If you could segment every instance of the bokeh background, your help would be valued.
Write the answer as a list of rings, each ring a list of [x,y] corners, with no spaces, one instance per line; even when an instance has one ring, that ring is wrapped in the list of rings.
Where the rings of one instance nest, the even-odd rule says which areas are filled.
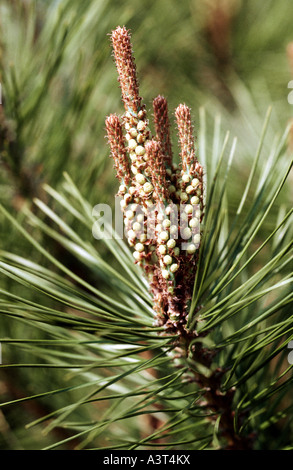
[[[24,207],[31,207],[34,197],[48,198],[41,187],[45,182],[57,189],[63,182],[66,171],[91,205],[104,202],[112,204],[117,185],[105,137],[105,118],[109,113],[123,113],[115,67],[111,53],[109,33],[119,25],[125,25],[131,32],[142,96],[150,113],[154,97],[161,93],[168,99],[171,123],[176,106],[183,102],[192,108],[195,130],[199,129],[199,121],[204,119],[208,145],[207,153],[212,152],[212,140],[207,137],[214,134],[215,116],[221,121],[221,133],[228,131],[238,139],[238,151],[231,179],[230,194],[233,209],[233,193],[238,196],[249,172],[268,107],[272,105],[272,113],[264,151],[269,152],[276,135],[280,135],[292,118],[293,105],[288,102],[289,83],[293,78],[293,36],[292,29],[293,3],[286,0],[184,0],[89,0],[85,3],[78,0],[0,0],[0,75],[2,98],[0,113],[0,202],[22,223]],[[50,403],[27,402],[0,412],[0,449],[37,448],[51,438],[43,436],[41,445],[37,431],[23,429],[23,423],[42,415],[50,410]],[[36,382],[52,386],[59,383],[62,373],[18,368],[0,371],[0,392],[5,402],[34,392]],[[23,237],[0,215],[0,250],[8,250],[37,261],[39,255],[33,252]],[[28,326],[0,316],[0,337],[18,337]],[[5,344],[1,350],[6,362],[18,363],[24,352]],[[285,204],[292,199],[292,177],[281,197]],[[0,276],[0,288],[10,290],[9,279]],[[174,125],[172,137],[175,150],[178,143]],[[293,147],[293,135],[287,144]]]

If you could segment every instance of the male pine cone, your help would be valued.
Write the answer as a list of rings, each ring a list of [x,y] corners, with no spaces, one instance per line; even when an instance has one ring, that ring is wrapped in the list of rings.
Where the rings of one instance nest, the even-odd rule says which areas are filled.
[[[144,270],[150,284],[156,315],[156,323],[172,331],[182,330],[186,323],[188,312],[188,303],[191,299],[200,243],[200,226],[203,216],[203,169],[197,158],[190,109],[184,104],[180,104],[175,112],[179,138],[180,154],[180,165],[173,163],[167,100],[160,95],[153,100],[155,136],[151,132],[145,106],[139,94],[139,87],[129,31],[124,27],[118,26],[111,36],[112,45],[125,112],[121,118],[111,114],[106,120],[106,131],[117,177],[120,183],[118,194],[121,198],[120,204],[124,217],[126,235],[129,245],[134,248],[134,259]]]

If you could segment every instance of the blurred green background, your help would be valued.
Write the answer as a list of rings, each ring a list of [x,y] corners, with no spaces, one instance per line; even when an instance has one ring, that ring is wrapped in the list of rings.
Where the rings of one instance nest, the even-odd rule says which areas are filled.
[[[107,114],[123,112],[116,72],[110,45],[109,34],[118,25],[125,25],[131,32],[142,96],[151,116],[153,98],[161,93],[168,99],[171,121],[174,122],[174,111],[178,104],[184,102],[193,109],[195,130],[198,130],[200,117],[205,112],[207,143],[214,132],[214,117],[221,116],[223,135],[228,130],[239,139],[230,191],[232,204],[238,197],[250,169],[252,158],[257,147],[267,108],[272,105],[272,115],[264,151],[269,153],[275,138],[292,118],[292,106],[288,102],[288,82],[293,79],[292,19],[293,15],[293,3],[286,0],[241,0],[139,0],[89,0],[85,3],[78,0],[47,1],[43,0],[1,0],[0,9],[0,79],[2,86],[2,105],[0,109],[0,202],[21,221],[23,217],[21,210],[26,206],[31,206],[34,197],[47,198],[42,189],[42,184],[47,183],[57,189],[63,180],[63,171],[67,172],[91,205],[106,202],[112,205],[117,185],[105,137],[104,122]],[[38,446],[38,431],[24,431],[21,423],[31,415],[35,417],[44,411],[30,403],[21,408],[11,409],[5,414],[0,411],[0,448],[26,448]],[[34,381],[45,382],[60,379],[58,372],[50,373],[31,370],[9,370],[0,375],[0,392],[5,400],[18,398],[33,388]],[[27,255],[37,262],[39,255],[31,251],[22,237],[0,215],[0,249]],[[1,336],[17,336],[22,327],[0,317]],[[17,349],[6,348],[6,361],[17,362]],[[292,177],[282,197],[285,202],[292,200]],[[1,287],[9,289],[9,279],[0,278]],[[176,150],[176,129],[173,125],[173,144]],[[288,145],[293,146],[293,135]],[[213,150],[208,147],[207,155]]]

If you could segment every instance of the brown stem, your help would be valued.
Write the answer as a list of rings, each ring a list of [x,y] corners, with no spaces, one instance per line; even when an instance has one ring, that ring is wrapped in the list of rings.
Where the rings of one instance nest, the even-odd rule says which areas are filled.
[[[254,435],[247,436],[241,435],[237,432],[243,414],[236,418],[233,406],[233,401],[235,393],[235,389],[231,388],[224,393],[221,386],[223,377],[226,371],[224,368],[219,367],[212,371],[213,358],[218,354],[216,350],[204,348],[200,342],[193,343],[195,338],[200,339],[200,335],[197,334],[195,329],[191,332],[186,331],[183,325],[180,330],[173,331],[176,335],[176,340],[174,344],[177,353],[176,357],[184,358],[189,360],[189,371],[191,374],[191,381],[197,384],[202,391],[202,405],[211,412],[209,420],[213,422],[221,415],[219,424],[220,436],[225,439],[226,443],[222,448],[224,450],[253,450]],[[206,375],[198,371],[196,364],[200,364],[211,371]],[[191,364],[194,363],[194,368]]]

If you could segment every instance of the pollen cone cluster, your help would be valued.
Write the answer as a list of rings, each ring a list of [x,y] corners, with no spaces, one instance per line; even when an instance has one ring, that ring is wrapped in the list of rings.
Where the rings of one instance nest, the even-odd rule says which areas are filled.
[[[190,110],[186,105],[180,103],[175,112],[180,152],[180,165],[173,163],[173,154],[171,144],[167,100],[160,95],[153,100],[153,112],[154,136],[150,129],[145,107],[139,94],[139,88],[129,32],[125,27],[117,27],[111,36],[113,50],[125,112],[121,118],[111,114],[106,120],[106,131],[116,174],[120,184],[118,194],[121,198],[120,203],[124,218],[126,239],[133,250],[134,261],[143,268],[148,279],[153,296],[157,324],[173,330],[184,327],[188,312],[188,304],[191,298],[200,242],[200,226],[203,216],[203,170],[197,159]]]

